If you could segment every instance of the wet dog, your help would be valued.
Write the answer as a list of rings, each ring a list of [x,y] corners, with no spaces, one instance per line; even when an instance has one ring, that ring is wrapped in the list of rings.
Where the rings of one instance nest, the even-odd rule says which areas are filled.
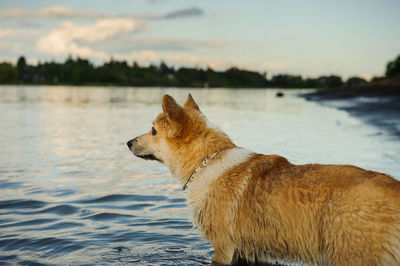
[[[156,118],[149,132],[131,140],[127,143],[133,154],[144,159],[159,161],[168,166],[172,173],[182,184],[187,193],[188,203],[192,211],[194,223],[212,244],[215,250],[213,260],[221,264],[233,264],[237,257],[245,258],[248,262],[288,262],[324,265],[400,265],[400,182],[387,175],[348,165],[321,165],[317,164],[295,165],[281,156],[259,154],[236,146],[224,132],[210,125],[189,93],[188,98],[183,106],[178,105],[172,97],[165,95],[162,101],[162,112]]]

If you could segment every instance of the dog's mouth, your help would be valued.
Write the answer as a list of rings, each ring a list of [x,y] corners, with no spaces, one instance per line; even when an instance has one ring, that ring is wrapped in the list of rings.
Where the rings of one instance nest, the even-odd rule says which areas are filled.
[[[147,160],[154,160],[162,163],[163,161],[158,158],[152,154],[147,154],[145,155],[136,155],[137,157]]]
[[[163,160],[160,159],[155,156],[152,152],[148,150],[143,148],[143,147],[136,144],[135,142],[137,142],[135,138],[134,140],[129,141],[127,144],[129,148],[130,151],[136,156],[145,160],[154,160],[163,163]],[[131,142],[133,141],[134,143]]]
[[[152,154],[148,154],[146,155],[136,155],[139,157],[146,160],[157,160],[157,158]]]

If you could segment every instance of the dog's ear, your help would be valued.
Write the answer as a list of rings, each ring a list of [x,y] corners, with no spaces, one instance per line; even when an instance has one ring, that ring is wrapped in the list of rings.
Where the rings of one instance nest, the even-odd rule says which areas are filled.
[[[179,134],[187,123],[189,122],[189,117],[185,110],[179,105],[176,102],[172,97],[167,94],[163,96],[162,104],[162,108],[165,115],[171,128],[171,136],[175,136]]]
[[[184,102],[184,107],[187,108],[191,108],[196,110],[200,112],[200,110],[198,106],[194,100],[191,94],[189,93],[185,103]]]

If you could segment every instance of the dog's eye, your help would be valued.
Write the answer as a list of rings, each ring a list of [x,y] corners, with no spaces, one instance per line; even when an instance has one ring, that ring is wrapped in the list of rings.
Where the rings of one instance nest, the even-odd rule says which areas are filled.
[[[153,128],[155,127],[152,127],[152,134],[153,136],[156,135],[157,131]]]

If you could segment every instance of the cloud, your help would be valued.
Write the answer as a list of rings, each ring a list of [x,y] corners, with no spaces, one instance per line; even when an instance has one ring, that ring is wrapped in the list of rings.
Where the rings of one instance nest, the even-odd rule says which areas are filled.
[[[13,9],[0,10],[0,18],[4,19],[19,18],[58,18],[56,19],[65,18],[85,18],[92,19],[113,18],[117,17],[122,18],[134,18],[147,20],[156,19],[174,19],[178,18],[200,16],[204,15],[204,11],[200,8],[194,7],[176,10],[169,13],[159,15],[155,14],[110,14],[86,10],[81,10],[59,6],[51,6],[53,7],[48,7],[37,10],[33,10],[21,9],[17,8]]]
[[[30,28],[35,29],[35,28],[37,29],[42,28],[42,25],[39,23],[34,22],[30,21],[18,21],[17,23],[17,27],[24,28]]]
[[[3,38],[9,35],[11,35],[15,32],[13,30],[9,29],[0,29],[0,38]]]
[[[46,35],[39,38],[36,44],[36,50],[42,53],[60,56],[65,55],[70,55],[102,59],[107,59],[109,56],[104,52],[100,51],[96,51],[88,46],[86,46],[76,43],[79,41],[86,43],[93,43],[115,37],[121,34],[131,33],[145,30],[147,25],[142,22],[139,22],[135,20],[127,18],[110,18],[98,20],[96,23],[87,25],[78,25],[71,22],[65,22],[51,31]]]
[[[201,49],[215,49],[223,47],[229,42],[223,39],[199,40],[181,38],[171,37],[162,37],[150,38],[139,37],[128,35],[124,35],[117,38],[108,39],[94,44],[94,47],[106,51],[112,51],[129,52],[133,50],[146,50],[169,51],[191,51]]]
[[[192,56],[177,54],[179,55],[172,55],[168,57],[167,57],[165,61],[184,66],[210,67],[214,69],[221,70],[226,69],[234,65],[232,61],[222,58],[210,58],[202,56]]]
[[[173,37],[154,37],[150,38],[138,37],[134,33],[149,31],[151,20],[161,20],[176,19],[204,15],[204,11],[196,7],[187,8],[160,15],[154,14],[119,15],[80,10],[64,7],[48,7],[37,10],[11,9],[0,11],[0,19],[23,18],[59,18],[64,19],[71,18],[46,32],[41,27],[24,27],[20,25],[18,29],[0,29],[0,49],[6,51],[13,47],[14,54],[29,54],[45,60],[49,55],[61,59],[69,55],[87,58],[99,62],[108,60],[112,57],[118,60],[136,61],[142,64],[158,63],[162,61],[179,66],[194,66],[203,67],[210,66],[217,69],[222,69],[233,65],[227,60],[219,58],[199,56],[179,52],[206,49],[222,48],[229,42],[223,39],[203,40],[198,40]],[[91,18],[90,23],[84,24],[73,22],[75,18]],[[29,24],[32,20],[26,20]]]
[[[35,55],[35,51],[33,50],[35,45],[35,40],[43,33],[36,29],[28,28],[10,28],[6,29],[2,28],[4,29],[0,29],[0,57],[4,59],[7,58],[11,62],[15,63],[16,58],[22,55],[31,55],[29,56]]]
[[[159,62],[161,61],[161,57],[157,52],[150,50],[143,50],[139,51],[135,51],[127,54],[117,54],[113,55],[113,58],[120,60],[134,61],[143,63],[147,64],[152,63]]]
[[[141,64],[157,64],[162,61],[166,62],[171,65],[182,67],[186,66],[187,67],[209,67],[220,70],[226,69],[234,65],[231,61],[222,58],[218,58],[212,57],[212,58],[201,56],[196,56],[176,54],[161,54],[155,51],[151,50],[142,50],[140,51],[135,51],[130,53],[124,54],[114,54],[113,58],[117,60],[125,60],[129,62],[138,62]]]
[[[225,46],[229,41],[221,39],[209,40],[195,40],[191,39],[171,38],[132,38],[132,41],[128,44],[133,48],[139,48],[146,47],[147,49],[168,50],[191,50],[197,48],[217,48]]]
[[[43,54],[58,56],[68,56],[66,55],[78,56],[102,61],[107,60],[111,57],[118,60],[136,61],[144,64],[157,63],[164,61],[179,66],[194,66],[203,67],[210,66],[216,69],[223,69],[230,66],[232,62],[219,58],[209,58],[202,56],[197,56],[177,54],[161,54],[156,50],[190,50],[200,48],[217,48],[226,45],[227,40],[197,40],[173,38],[150,38],[152,39],[134,37],[130,34],[147,30],[148,26],[142,22],[126,18],[111,18],[107,19],[102,19],[92,24],[80,25],[70,22],[65,22],[38,39],[36,43],[36,50]],[[104,49],[106,45],[111,49]],[[124,53],[123,50],[130,51]]]
[[[154,4],[166,2],[169,0],[148,0],[146,1],[150,4]]]
[[[54,7],[49,7],[37,10],[15,9],[0,10],[0,18],[25,18],[29,17],[42,18],[98,18],[105,17],[105,14],[92,11],[86,11],[70,8],[59,6],[52,6]]]
[[[195,7],[190,7],[192,8],[187,8],[174,11],[170,13],[168,13],[161,17],[161,18],[168,19],[173,19],[177,18],[186,17],[200,16],[204,15],[204,11],[202,9]]]

